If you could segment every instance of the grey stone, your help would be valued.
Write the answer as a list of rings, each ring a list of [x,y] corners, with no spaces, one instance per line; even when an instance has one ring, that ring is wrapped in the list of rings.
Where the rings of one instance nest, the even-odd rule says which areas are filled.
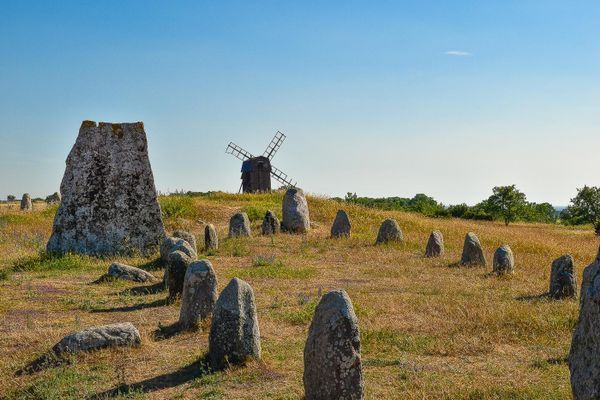
[[[347,237],[346,238],[350,237],[351,231],[352,226],[349,218],[347,214],[344,210],[338,210],[335,218],[331,228],[331,238]]]
[[[364,386],[360,348],[360,338],[357,318],[354,311],[352,303],[346,292],[342,290],[333,290],[324,295],[316,309],[310,327],[304,350],[304,373],[303,378],[306,400],[331,399],[364,399]]]
[[[78,137],[66,161],[66,168],[61,185],[62,200],[55,217],[52,234],[47,246],[49,252],[65,253],[70,252],[98,255],[133,254],[151,255],[157,250],[165,235],[164,228],[148,155],[147,139],[142,122],[117,124],[83,121]]]
[[[251,236],[251,232],[250,223],[248,216],[245,212],[238,212],[231,217],[229,225],[229,238],[240,237],[247,237]]]
[[[376,241],[376,244],[380,244],[392,242],[399,242],[403,241],[403,234],[401,229],[397,221],[393,219],[387,219],[383,221],[380,227]]]
[[[26,194],[23,194],[22,199],[20,205],[20,209],[23,211],[30,211],[33,209],[32,202],[30,195],[28,193],[24,193]]]
[[[464,266],[486,266],[487,264],[483,251],[482,247],[478,238],[475,233],[469,232],[465,238],[460,264]]]
[[[49,204],[59,204],[61,201],[61,197],[60,193],[56,192],[46,197],[45,202]]]
[[[218,235],[214,225],[210,224],[205,225],[204,246],[204,251],[214,250],[218,250],[219,244]]]
[[[573,298],[577,297],[577,284],[574,269],[574,258],[570,255],[563,255],[552,262],[551,270],[549,292],[549,296],[554,299]]]
[[[515,264],[514,260],[514,256],[510,246],[504,244],[497,249],[494,254],[493,261],[493,272],[498,275],[509,274],[514,272],[514,268]]]
[[[429,238],[426,246],[425,255],[426,257],[431,258],[440,257],[444,255],[445,251],[443,234],[438,230],[434,230],[431,234]]]
[[[182,294],[184,283],[185,274],[190,264],[195,260],[180,250],[176,250],[169,254],[167,268],[165,272],[165,284],[168,288],[169,293],[168,298],[171,303],[173,301]]]
[[[268,210],[265,215],[262,223],[261,230],[262,235],[274,235],[280,233],[280,221],[272,211]]]
[[[230,364],[242,364],[249,359],[260,359],[261,355],[260,335],[253,290],[247,282],[234,277],[220,295],[213,310],[212,323],[209,338],[209,358],[211,366],[216,369],[220,369]]]
[[[217,278],[211,263],[207,259],[191,262],[185,274],[181,303],[179,322],[182,329],[193,329],[198,327],[198,322],[207,318],[211,315],[217,298]]]
[[[108,325],[92,327],[66,336],[53,347],[54,353],[58,355],[66,353],[77,353],[83,351],[88,351],[111,347],[120,347],[127,346],[136,347],[141,344],[141,338],[137,329],[130,323],[118,323]]]
[[[174,251],[181,251],[193,259],[197,259],[197,252],[187,240],[179,238],[173,237],[166,237],[162,242],[160,246],[160,256],[163,263],[168,263],[168,258],[170,253]]]
[[[307,233],[310,229],[310,218],[308,204],[306,198],[302,189],[296,188],[291,188],[286,191],[282,205],[282,214],[281,229],[283,232],[294,233]]]
[[[108,275],[116,278],[140,282],[154,281],[155,277],[148,272],[142,269],[115,262],[116,263],[111,264],[108,270]]]
[[[182,239],[189,243],[193,250],[197,253],[197,244],[195,236],[191,233],[186,231],[180,230],[175,230],[172,235],[173,237]]]

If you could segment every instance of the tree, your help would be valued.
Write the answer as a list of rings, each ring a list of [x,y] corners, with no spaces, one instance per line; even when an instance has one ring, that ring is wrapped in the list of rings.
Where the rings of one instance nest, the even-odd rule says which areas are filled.
[[[357,201],[357,195],[356,193],[348,192],[347,193],[345,197],[345,201],[347,202],[354,203]]]
[[[586,224],[590,223],[594,225],[596,233],[600,235],[600,188],[596,187],[588,187],[587,185],[580,189],[579,190],[575,198],[571,199],[571,204],[561,214],[561,219],[566,223],[574,225]]]
[[[516,221],[526,204],[526,195],[518,190],[514,184],[509,186],[501,186],[493,188],[493,194],[487,201],[491,213],[502,218],[507,226],[512,222]]]

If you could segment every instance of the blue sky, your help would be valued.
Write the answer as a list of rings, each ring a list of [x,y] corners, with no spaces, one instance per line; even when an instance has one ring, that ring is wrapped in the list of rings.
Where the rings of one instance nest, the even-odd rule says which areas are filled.
[[[370,196],[428,194],[445,203],[474,203],[489,196],[492,186],[514,183],[534,201],[565,205],[583,184],[598,185],[597,155],[600,144],[600,4],[596,1],[335,1],[327,2],[255,1],[0,1],[0,195],[29,193],[41,197],[58,190],[66,158],[83,119],[114,122],[145,121],[156,185],[159,190],[238,190],[240,162],[223,152],[230,140],[255,153],[261,153],[277,129],[289,136],[273,162],[309,192],[335,196],[351,191]]]

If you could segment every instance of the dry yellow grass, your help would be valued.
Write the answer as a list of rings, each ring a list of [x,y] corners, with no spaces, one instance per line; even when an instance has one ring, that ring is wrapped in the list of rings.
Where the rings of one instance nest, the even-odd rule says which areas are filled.
[[[221,290],[234,275],[251,283],[257,300],[264,361],[223,372],[208,374],[198,362],[207,350],[207,330],[157,339],[154,334],[178,319],[178,305],[164,305],[165,292],[142,293],[131,289],[142,285],[125,282],[91,283],[104,273],[112,260],[70,256],[57,260],[38,255],[48,237],[55,208],[39,209],[25,215],[16,209],[0,208],[0,269],[11,273],[0,283],[0,348],[2,385],[0,395],[7,398],[169,398],[245,399],[250,398],[294,399],[302,397],[303,346],[318,294],[340,286],[348,291],[359,317],[367,399],[570,399],[569,373],[565,360],[578,310],[578,301],[550,301],[541,296],[547,292],[551,260],[568,252],[575,257],[579,283],[583,268],[595,258],[598,242],[591,231],[541,224],[517,224],[506,227],[500,223],[426,218],[418,214],[372,210],[310,196],[309,203],[315,227],[307,236],[281,235],[270,239],[258,236],[259,217],[268,207],[280,214],[281,192],[269,195],[218,195],[189,198],[161,198],[167,229],[183,228],[194,232],[202,244],[203,226],[197,219],[214,223],[222,240],[220,251],[208,257],[214,265]],[[142,348],[101,351],[73,358],[72,364],[20,376],[14,373],[43,353],[67,333],[87,326],[129,320],[139,328],[144,340]],[[511,246],[516,256],[516,275],[504,279],[489,275],[491,268],[451,268],[459,258],[465,233],[476,231],[490,263],[494,249],[505,242]],[[255,238],[224,240],[230,215],[237,210],[246,210],[254,220]],[[398,219],[406,239],[405,245],[373,246],[379,224],[386,216]],[[352,239],[329,240],[329,227],[339,207],[347,210],[354,226]],[[446,254],[442,259],[424,259],[423,250],[431,230],[440,229],[445,236]],[[122,259],[130,264],[144,266],[161,278],[163,273],[152,259]]]

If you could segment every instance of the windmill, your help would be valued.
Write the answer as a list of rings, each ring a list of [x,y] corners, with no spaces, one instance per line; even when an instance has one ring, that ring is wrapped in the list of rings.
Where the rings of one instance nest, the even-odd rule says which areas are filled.
[[[271,176],[285,186],[290,187],[295,187],[296,183],[291,180],[286,174],[271,164],[272,159],[283,143],[286,137],[282,132],[277,131],[271,142],[268,145],[262,156],[255,157],[250,153],[232,142],[230,142],[226,149],[226,153],[230,154],[243,161],[241,172],[242,172],[242,183],[240,188],[244,193],[251,192],[266,192],[271,190]]]

